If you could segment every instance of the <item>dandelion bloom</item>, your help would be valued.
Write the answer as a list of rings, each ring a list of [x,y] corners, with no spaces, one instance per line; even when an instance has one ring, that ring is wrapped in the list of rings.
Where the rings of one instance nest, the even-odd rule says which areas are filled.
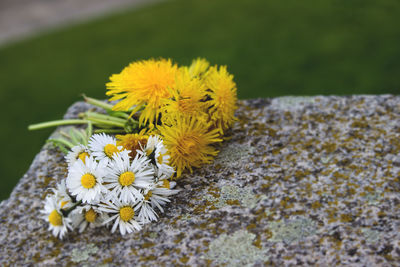
[[[207,75],[206,79],[206,83],[210,92],[209,94],[211,98],[209,102],[211,107],[209,111],[212,120],[216,126],[220,131],[223,135],[223,131],[230,127],[235,120],[234,113],[237,107],[236,103],[237,101],[237,91],[235,82],[233,80],[233,76],[227,72],[226,66],[221,66],[218,71],[217,67],[211,67]]]
[[[203,164],[212,162],[214,156],[218,155],[218,151],[212,146],[212,144],[223,141],[219,137],[218,129],[214,129],[209,132],[210,125],[201,120],[189,119],[181,117],[176,120],[176,124],[170,126],[166,125],[159,127],[160,134],[163,136],[164,144],[167,149],[170,156],[169,163],[176,168],[177,173],[177,177],[180,177],[183,170],[188,168],[192,173],[192,167],[199,167]]]
[[[159,110],[162,100],[171,97],[170,88],[174,87],[176,73],[178,69],[177,65],[173,64],[171,60],[162,59],[158,60],[151,59],[131,63],[130,65],[123,69],[121,73],[112,75],[110,78],[111,82],[106,84],[108,90],[106,94],[113,97],[109,100],[122,100],[113,107],[114,110],[127,111],[134,106],[131,116],[143,107],[139,120],[140,125],[148,122],[152,123],[159,115]]]
[[[193,60],[191,65],[188,68],[189,74],[193,77],[197,76],[199,77],[203,75],[208,69],[210,64],[206,59],[200,58],[196,58],[198,59]]]
[[[174,89],[175,90],[171,90],[172,98],[163,101],[162,114],[162,118],[163,122],[170,123],[178,116],[191,117],[199,119],[207,119],[208,116],[206,112],[207,105],[204,101],[206,97],[206,91],[205,85],[200,79],[191,77],[187,69],[182,67],[177,75],[176,80],[176,85]]]
[[[145,129],[139,133],[122,135],[116,135],[117,141],[117,146],[121,146],[125,149],[130,151],[128,155],[132,158],[135,158],[137,151],[142,149],[146,146],[149,135],[146,134]]]

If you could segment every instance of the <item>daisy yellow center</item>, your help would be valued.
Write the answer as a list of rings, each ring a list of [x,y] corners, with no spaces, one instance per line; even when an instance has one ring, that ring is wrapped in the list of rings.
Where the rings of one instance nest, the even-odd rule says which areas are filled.
[[[133,209],[131,208],[133,207],[125,206],[127,207],[122,207],[119,212],[121,220],[125,222],[129,221],[130,220],[134,217],[134,213],[135,214]]]
[[[165,188],[170,189],[170,182],[167,180],[163,180],[163,184],[162,187]]]
[[[69,202],[67,201],[62,201],[61,204],[61,208],[62,208]]]
[[[119,178],[119,183],[123,186],[128,186],[132,184],[135,180],[135,174],[132,172],[128,171],[121,174]]]
[[[89,154],[87,152],[83,152],[79,154],[78,158],[81,159],[84,164],[85,162],[86,157],[89,157]]]
[[[88,174],[84,174],[81,178],[81,183],[84,188],[89,189],[94,187],[96,183],[96,181],[95,177],[91,174],[87,173]]]
[[[85,220],[88,222],[93,223],[96,219],[97,215],[95,211],[92,208],[90,209],[87,211],[86,210],[85,216]]]
[[[150,191],[145,195],[144,199],[146,200],[149,200],[152,195],[152,191]]]
[[[112,158],[113,154],[119,152],[118,148],[115,145],[111,144],[107,144],[104,148],[104,153],[110,158]]]
[[[48,218],[51,225],[55,226],[59,226],[63,225],[62,221],[62,217],[61,214],[58,213],[57,210],[53,210],[49,215]]]

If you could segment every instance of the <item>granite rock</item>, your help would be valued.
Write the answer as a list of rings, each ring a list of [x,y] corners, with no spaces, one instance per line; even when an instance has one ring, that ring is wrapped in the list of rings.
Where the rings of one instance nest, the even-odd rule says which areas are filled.
[[[105,228],[91,229],[82,234],[72,232],[62,241],[52,237],[39,213],[45,195],[58,181],[65,179],[67,166],[60,151],[47,145],[41,150],[8,199],[0,203],[0,265],[73,266],[165,265],[216,266],[308,265],[392,266],[400,263],[400,97],[388,95],[377,96],[323,97],[288,97],[239,101],[238,120],[229,134],[231,138],[220,146],[220,153],[214,162],[182,177],[176,186],[183,190],[170,204],[158,222],[146,225],[141,232],[123,236],[111,233]],[[89,106],[78,102],[68,110],[66,117],[72,117]]]

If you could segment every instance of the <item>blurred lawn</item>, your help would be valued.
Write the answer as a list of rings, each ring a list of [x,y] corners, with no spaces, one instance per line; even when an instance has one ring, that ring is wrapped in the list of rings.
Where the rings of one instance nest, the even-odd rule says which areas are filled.
[[[235,77],[240,98],[268,97],[286,95],[343,94],[375,94],[399,92],[400,57],[400,29],[398,25],[400,14],[400,3],[396,0],[322,0],[318,1],[304,0],[271,1],[257,0],[238,1],[232,0],[175,0],[137,10],[133,10],[82,25],[75,26],[50,33],[0,49],[0,71],[1,131],[2,149],[0,165],[1,186],[0,199],[6,198],[11,190],[26,170],[52,130],[27,132],[27,124],[60,118],[71,104],[80,99],[81,93],[100,98],[105,98],[105,84],[112,73],[117,73],[131,61],[153,57],[169,57],[181,64],[189,64],[192,59],[199,56],[205,57],[215,64],[226,64]]]

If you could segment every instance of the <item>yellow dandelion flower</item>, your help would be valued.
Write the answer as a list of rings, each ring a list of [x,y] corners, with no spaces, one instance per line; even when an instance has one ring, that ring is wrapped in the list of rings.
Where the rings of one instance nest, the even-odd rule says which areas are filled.
[[[149,122],[151,123],[158,118],[161,101],[171,97],[170,87],[174,87],[176,73],[178,69],[176,64],[173,64],[171,60],[162,59],[158,60],[151,59],[131,63],[130,65],[123,69],[121,73],[110,76],[110,82],[106,84],[108,90],[106,94],[113,97],[109,100],[122,100],[113,107],[114,110],[127,111],[132,108],[131,116],[144,106],[139,119],[140,124]]]
[[[159,127],[160,134],[163,136],[164,144],[167,149],[170,156],[170,165],[176,168],[177,177],[181,176],[183,170],[188,169],[192,172],[192,167],[199,167],[203,164],[210,163],[219,152],[212,146],[212,144],[223,141],[219,137],[218,129],[216,129],[209,131],[210,125],[202,121],[196,120],[192,118],[190,119],[181,117],[181,118],[177,120],[175,125],[171,126],[166,125]]]
[[[188,67],[188,71],[191,77],[200,76],[206,72],[210,64],[206,59],[200,58],[196,58],[198,59],[193,60],[191,65]]]
[[[221,66],[218,71],[217,67],[211,67],[208,73],[207,72],[206,82],[208,89],[210,89],[209,95],[212,99],[208,101],[210,105],[209,114],[216,127],[220,130],[221,134],[223,134],[223,131],[230,127],[236,119],[234,115],[235,111],[237,107],[237,91],[235,82],[233,80],[233,76],[227,72],[226,66]]]
[[[174,123],[176,117],[184,116],[185,117],[193,117],[199,119],[206,119],[208,115],[207,115],[206,111],[207,105],[204,101],[205,97],[206,97],[205,84],[196,78],[191,78],[191,77],[187,69],[181,68],[176,78],[176,85],[173,91],[171,89],[172,97],[163,101],[162,116],[163,122],[169,124]]]
[[[149,134],[147,134],[144,128],[140,133],[121,135],[116,135],[117,141],[117,145],[119,146],[123,146],[123,148],[131,151],[129,154],[133,160],[135,157],[137,153],[136,150],[139,150],[145,147],[147,143],[148,137],[149,139]]]

